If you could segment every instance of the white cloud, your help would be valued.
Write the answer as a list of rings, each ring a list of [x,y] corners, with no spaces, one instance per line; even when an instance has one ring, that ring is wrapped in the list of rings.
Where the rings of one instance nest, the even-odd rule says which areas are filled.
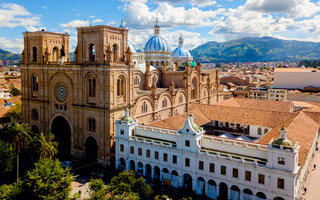
[[[213,0],[155,0],[153,1],[160,2],[165,2],[174,4],[183,3],[187,3],[192,5],[193,6],[205,7],[208,6],[215,5],[217,2]]]
[[[114,21],[110,21],[106,24],[109,26],[114,26],[118,24]]]
[[[284,13],[293,18],[297,18],[310,17],[314,15],[320,11],[320,7],[319,5],[314,3],[309,0],[247,0],[247,1],[244,6],[246,9],[251,10],[258,11],[266,13]]]
[[[89,26],[90,24],[88,20],[84,21],[85,20],[74,20],[72,21],[71,21],[67,23],[60,23],[60,26],[64,28],[71,28],[82,27]]]
[[[46,27],[40,27],[28,26],[26,27],[27,31],[33,32],[42,30],[42,29],[46,30]]]
[[[3,38],[5,37],[0,37],[0,45],[1,49],[4,49],[13,53],[22,53],[22,51],[24,47],[23,40],[22,38],[9,39]]]
[[[92,15],[90,16],[88,17],[90,18],[94,18],[96,17]]]
[[[101,19],[95,19],[91,21],[93,22],[91,23],[100,23],[104,21]]]
[[[17,4],[9,3],[4,3],[0,5],[0,27],[8,27],[13,28],[19,26],[39,26],[40,24],[40,18],[39,16],[35,16],[33,15],[22,6]]]
[[[153,10],[150,9],[144,0],[135,0],[125,4],[124,9],[126,16],[126,20],[128,28],[142,29],[149,28],[153,26],[155,22],[156,17],[158,16],[160,25],[164,27],[177,27],[183,25],[191,27],[200,27],[207,26],[211,25],[213,20],[226,9],[221,8],[213,11],[213,10],[204,11],[196,7],[192,7],[188,9],[182,6],[176,7],[165,2],[158,3],[158,7]]]

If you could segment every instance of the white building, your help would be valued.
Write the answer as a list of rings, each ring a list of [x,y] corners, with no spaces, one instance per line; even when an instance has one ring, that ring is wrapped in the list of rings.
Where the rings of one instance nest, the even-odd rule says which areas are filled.
[[[315,87],[320,87],[320,70],[315,69],[311,68],[276,68],[274,72],[274,88],[291,89],[303,89],[310,86]]]
[[[285,89],[269,89],[268,92],[268,100],[276,101],[280,101],[287,100],[288,98],[288,91]]]
[[[116,122],[116,167],[125,170],[132,170],[147,177],[164,179],[165,183],[170,184],[177,188],[182,186],[188,191],[192,190],[199,195],[205,195],[213,199],[237,199],[242,200],[255,199],[285,200],[298,199],[301,195],[308,167],[311,161],[319,133],[320,113],[304,111],[296,112],[279,112],[263,110],[238,108],[225,106],[210,106],[198,104],[193,104],[191,112],[147,125],[139,125],[137,120],[130,117],[128,111],[122,119]]]
[[[1,89],[0,90],[0,99],[9,99],[11,95],[8,89],[3,88]]]

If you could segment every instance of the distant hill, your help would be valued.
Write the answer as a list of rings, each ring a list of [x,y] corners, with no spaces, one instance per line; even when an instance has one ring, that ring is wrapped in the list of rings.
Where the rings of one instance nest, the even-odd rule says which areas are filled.
[[[320,60],[320,43],[289,40],[283,40],[271,37],[264,37],[260,38],[254,37],[247,37],[241,39],[233,40],[220,43],[218,42],[210,42],[203,44],[199,46],[193,50],[191,52],[195,60],[203,62],[241,62],[274,61],[288,61],[311,60]]]
[[[16,61],[20,61],[21,59],[21,55],[19,54],[14,54],[8,51],[7,51],[0,49],[0,60],[5,60]]]

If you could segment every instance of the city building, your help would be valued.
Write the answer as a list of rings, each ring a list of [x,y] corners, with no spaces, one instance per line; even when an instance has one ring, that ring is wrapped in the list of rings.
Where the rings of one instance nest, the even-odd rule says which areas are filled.
[[[304,89],[310,87],[314,88],[318,88],[318,91],[320,91],[320,70],[315,69],[311,68],[276,68],[274,72],[274,88],[285,89]]]
[[[115,122],[123,116],[125,109],[129,109],[131,114],[141,122],[146,124],[184,113],[188,111],[191,103],[199,103],[212,104],[223,98],[219,93],[219,70],[203,71],[200,62],[193,67],[189,64],[189,54],[182,71],[174,61],[174,57],[164,38],[160,36],[160,27],[157,23],[154,28],[155,34],[147,41],[143,52],[136,49],[132,43],[128,41],[128,30],[122,24],[119,28],[102,25],[77,28],[77,46],[74,53],[74,61],[70,62],[69,53],[69,35],[65,33],[54,33],[45,31],[29,32],[24,32],[24,49],[22,55],[21,71],[22,87],[22,109],[23,121],[29,123],[35,132],[51,132],[55,135],[55,139],[59,144],[59,154],[72,154],[72,155],[101,163],[110,164],[110,160],[114,157],[114,146]]]
[[[289,108],[292,103],[284,102],[241,99],[244,105],[237,107],[226,105],[213,105],[193,104],[190,112],[146,125],[140,125],[138,120],[130,116],[128,110],[123,118],[116,122],[116,167],[121,170],[132,170],[147,178],[163,180],[165,184],[178,188],[183,188],[187,191],[193,191],[199,195],[204,195],[213,199],[242,199],[297,200],[301,197],[306,176],[312,160],[319,134],[320,113],[315,111],[302,110],[298,112],[294,112],[290,109],[275,111],[281,104]],[[262,104],[261,108],[252,106],[260,102]]]
[[[284,89],[269,89],[268,92],[268,100],[276,101],[280,101],[287,100],[288,98],[288,91]]]

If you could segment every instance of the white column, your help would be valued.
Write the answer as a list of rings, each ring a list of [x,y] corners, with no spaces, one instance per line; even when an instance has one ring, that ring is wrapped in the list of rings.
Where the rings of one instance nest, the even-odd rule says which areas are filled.
[[[197,180],[192,179],[192,191],[195,191],[197,186]]]
[[[231,188],[228,188],[228,199],[231,200],[232,199],[231,196]]]
[[[151,167],[151,177],[153,180],[154,177],[154,173],[155,175],[154,170],[154,169],[155,168]]]
[[[184,187],[184,179],[183,175],[181,176],[179,176],[179,187],[182,188]]]
[[[220,190],[220,186],[218,185],[216,185],[216,193],[218,198],[220,194],[220,192],[219,194]]]

